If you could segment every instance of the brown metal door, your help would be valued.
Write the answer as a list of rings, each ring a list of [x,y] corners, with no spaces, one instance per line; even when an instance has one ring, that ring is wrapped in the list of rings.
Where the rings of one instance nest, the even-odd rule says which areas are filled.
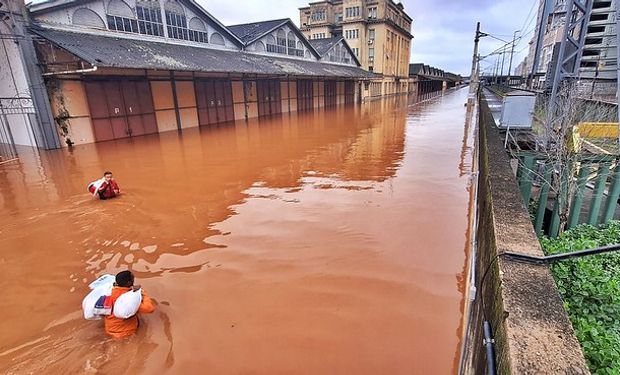
[[[107,103],[112,130],[115,139],[125,138],[130,136],[128,125],[126,118],[125,106],[122,95],[120,85],[118,81],[108,81],[103,82],[103,86],[105,94],[105,99]]]
[[[95,140],[96,141],[105,141],[114,139],[111,123],[109,119],[109,112],[106,99],[105,101],[105,91],[101,82],[90,82],[86,81],[84,85],[91,115]]]
[[[336,106],[337,104],[337,85],[336,81],[325,81],[324,84],[324,99],[325,107],[329,107]]]
[[[345,81],[345,104],[353,104],[355,100],[355,82],[351,81]]]
[[[270,114],[269,97],[269,81],[265,80],[258,80],[256,84],[257,86],[257,96],[259,116],[266,116]]]
[[[270,92],[270,112],[273,116],[273,114],[278,114],[282,112],[281,107],[282,109],[281,102],[281,86],[279,80],[271,80],[269,84]]]
[[[136,83],[132,81],[121,81],[120,85],[125,106],[125,112],[127,113],[128,133],[132,136],[139,136],[145,134],[144,127],[142,123],[141,114],[142,112],[139,98],[136,87]]]
[[[196,99],[198,112],[199,125],[209,125],[208,110],[208,106],[206,94],[205,83],[204,81],[196,81],[195,84]]]
[[[234,121],[235,119],[234,112],[234,108],[232,94],[232,83],[229,81],[224,81],[223,85],[224,87],[224,101],[225,117],[225,121]]]
[[[313,84],[312,80],[297,80],[298,92],[298,111],[305,111],[313,109],[314,105],[313,104]]]
[[[158,132],[157,124],[150,84],[148,81],[135,81],[136,93],[137,93],[143,129],[144,134],[153,134]]]

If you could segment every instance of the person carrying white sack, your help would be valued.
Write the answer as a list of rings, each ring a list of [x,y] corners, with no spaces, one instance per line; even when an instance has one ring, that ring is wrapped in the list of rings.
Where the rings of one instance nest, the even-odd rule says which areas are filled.
[[[110,300],[112,310],[112,314],[104,316],[104,325],[106,334],[115,338],[122,338],[135,334],[139,326],[139,322],[138,315],[151,313],[155,311],[155,306],[153,302],[139,285],[134,285],[134,275],[129,271],[121,271],[115,277],[115,281],[111,291]],[[132,298],[132,295],[126,295],[126,293],[140,293],[141,297],[141,301],[135,314],[126,318],[121,318],[126,312],[114,311],[115,303],[122,298]]]

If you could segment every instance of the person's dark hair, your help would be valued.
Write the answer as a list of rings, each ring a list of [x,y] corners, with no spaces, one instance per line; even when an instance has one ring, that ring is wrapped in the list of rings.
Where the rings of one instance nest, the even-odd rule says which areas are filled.
[[[133,286],[134,280],[134,276],[131,271],[125,270],[127,271],[122,271],[117,274],[115,278],[116,285],[122,287],[129,287]]]
[[[106,175],[110,175],[114,174],[110,171],[105,171],[103,175],[105,177]]]

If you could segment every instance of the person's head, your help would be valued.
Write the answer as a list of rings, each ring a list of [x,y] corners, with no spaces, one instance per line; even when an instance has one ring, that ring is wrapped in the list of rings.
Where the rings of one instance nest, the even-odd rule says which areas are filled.
[[[110,181],[113,177],[113,176],[112,172],[108,171],[107,171],[105,172],[104,173],[104,178],[106,181]]]
[[[122,271],[117,274],[115,278],[115,282],[117,286],[122,287],[132,287],[134,284],[134,276],[131,271],[125,270],[127,271]]]

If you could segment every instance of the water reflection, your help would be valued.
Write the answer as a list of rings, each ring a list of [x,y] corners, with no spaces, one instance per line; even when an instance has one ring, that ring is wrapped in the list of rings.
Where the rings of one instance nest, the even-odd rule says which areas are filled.
[[[44,153],[20,152],[20,163],[0,167],[0,218],[3,277],[0,284],[7,293],[0,321],[0,370],[34,370],[44,368],[40,360],[28,361],[36,351],[57,370],[116,370],[150,373],[166,369],[181,372],[209,369],[216,373],[273,372],[318,373],[336,369],[350,373],[420,373],[453,371],[451,361],[459,347],[454,332],[459,326],[461,293],[453,278],[462,273],[467,215],[467,179],[459,176],[463,113],[460,93],[408,108],[406,98],[378,101],[359,107],[284,116],[112,142]],[[101,343],[101,332],[76,314],[87,281],[99,274],[131,268],[159,303],[158,314],[147,319],[144,330],[132,342],[148,343],[122,355],[126,344]],[[125,193],[121,198],[106,202],[93,201],[85,192],[85,185],[105,170],[112,170]],[[27,310],[30,317],[22,326],[12,324]],[[430,350],[429,340],[436,340],[443,348]]]

